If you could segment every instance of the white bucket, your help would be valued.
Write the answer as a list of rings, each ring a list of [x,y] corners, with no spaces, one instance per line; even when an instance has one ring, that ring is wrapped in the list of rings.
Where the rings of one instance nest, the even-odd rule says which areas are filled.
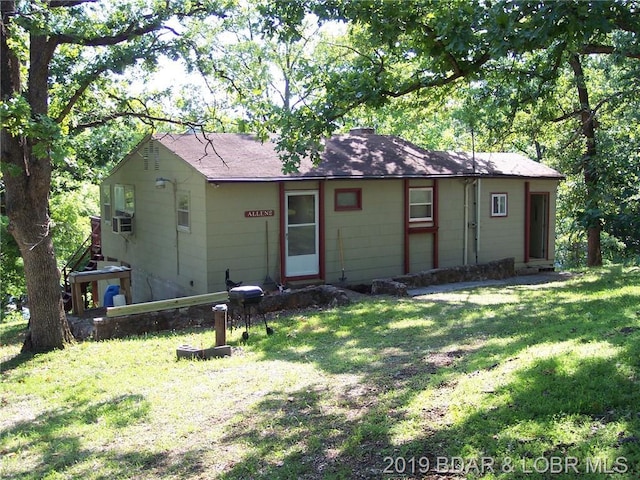
[[[113,298],[113,302],[114,306],[122,306],[126,305],[126,299],[125,295],[119,294],[120,295],[115,295]]]

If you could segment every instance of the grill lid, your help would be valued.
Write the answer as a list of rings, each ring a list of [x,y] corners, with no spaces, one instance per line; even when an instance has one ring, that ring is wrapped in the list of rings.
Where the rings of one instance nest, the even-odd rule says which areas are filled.
[[[229,290],[229,300],[233,302],[250,303],[259,303],[263,296],[264,296],[264,292],[261,287],[257,286],[245,286],[235,287]]]

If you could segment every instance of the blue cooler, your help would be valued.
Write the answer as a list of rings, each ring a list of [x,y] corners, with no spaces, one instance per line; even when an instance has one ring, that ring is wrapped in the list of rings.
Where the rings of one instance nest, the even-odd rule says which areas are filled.
[[[115,305],[114,304],[113,300],[114,296],[119,294],[119,286],[117,285],[109,285],[106,290],[104,296],[103,303],[103,307],[112,307]]]

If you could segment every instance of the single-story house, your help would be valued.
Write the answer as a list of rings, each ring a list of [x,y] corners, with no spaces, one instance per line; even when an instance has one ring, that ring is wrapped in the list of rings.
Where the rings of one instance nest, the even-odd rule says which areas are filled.
[[[471,153],[428,151],[396,136],[376,134],[372,129],[357,129],[328,139],[319,166],[304,161],[297,173],[283,175],[281,162],[272,143],[263,143],[248,134],[155,134],[147,137],[112,170],[101,185],[102,251],[107,261],[132,267],[133,302],[149,301],[225,290],[225,270],[233,281],[259,286],[268,278],[284,284],[345,282],[353,284],[436,268],[481,263],[514,256],[516,268],[550,269],[554,264],[555,213],[557,184],[564,176],[547,166],[515,153]]]

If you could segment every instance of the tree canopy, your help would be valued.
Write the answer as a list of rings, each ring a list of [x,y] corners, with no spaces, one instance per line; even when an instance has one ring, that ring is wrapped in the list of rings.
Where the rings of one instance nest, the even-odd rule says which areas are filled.
[[[75,135],[89,128],[99,127],[117,119],[132,118],[153,122],[163,119],[146,106],[144,99],[129,97],[119,75],[128,67],[136,65],[143,71],[154,70],[160,55],[178,56],[182,50],[180,30],[193,19],[223,18],[230,2],[211,0],[122,0],[117,2],[92,0],[8,0],[0,2],[2,25],[0,37],[0,116],[2,123],[2,173],[5,190],[7,229],[13,236],[22,256],[31,313],[30,327],[24,349],[38,351],[61,347],[72,341],[62,304],[59,273],[51,237],[52,223],[49,206],[52,170],[68,167],[68,149],[81,150],[80,144],[72,141]]]
[[[492,91],[502,102],[509,102],[513,111],[526,100],[535,100],[560,73],[560,69],[572,55],[605,54],[638,58],[637,32],[638,28],[637,2],[614,2],[460,1],[446,2],[422,0],[403,2],[277,1],[267,2],[261,6],[268,32],[282,39],[300,38],[299,22],[312,13],[321,21],[337,21],[350,22],[349,42],[331,64],[324,64],[321,72],[308,71],[323,76],[323,90],[296,112],[291,121],[301,129],[324,135],[340,127],[338,121],[362,104],[374,108],[388,104],[392,99],[411,96],[416,103],[423,98],[450,94],[446,86],[454,85],[459,88],[469,81],[486,82],[487,76],[499,77],[503,91]]]

